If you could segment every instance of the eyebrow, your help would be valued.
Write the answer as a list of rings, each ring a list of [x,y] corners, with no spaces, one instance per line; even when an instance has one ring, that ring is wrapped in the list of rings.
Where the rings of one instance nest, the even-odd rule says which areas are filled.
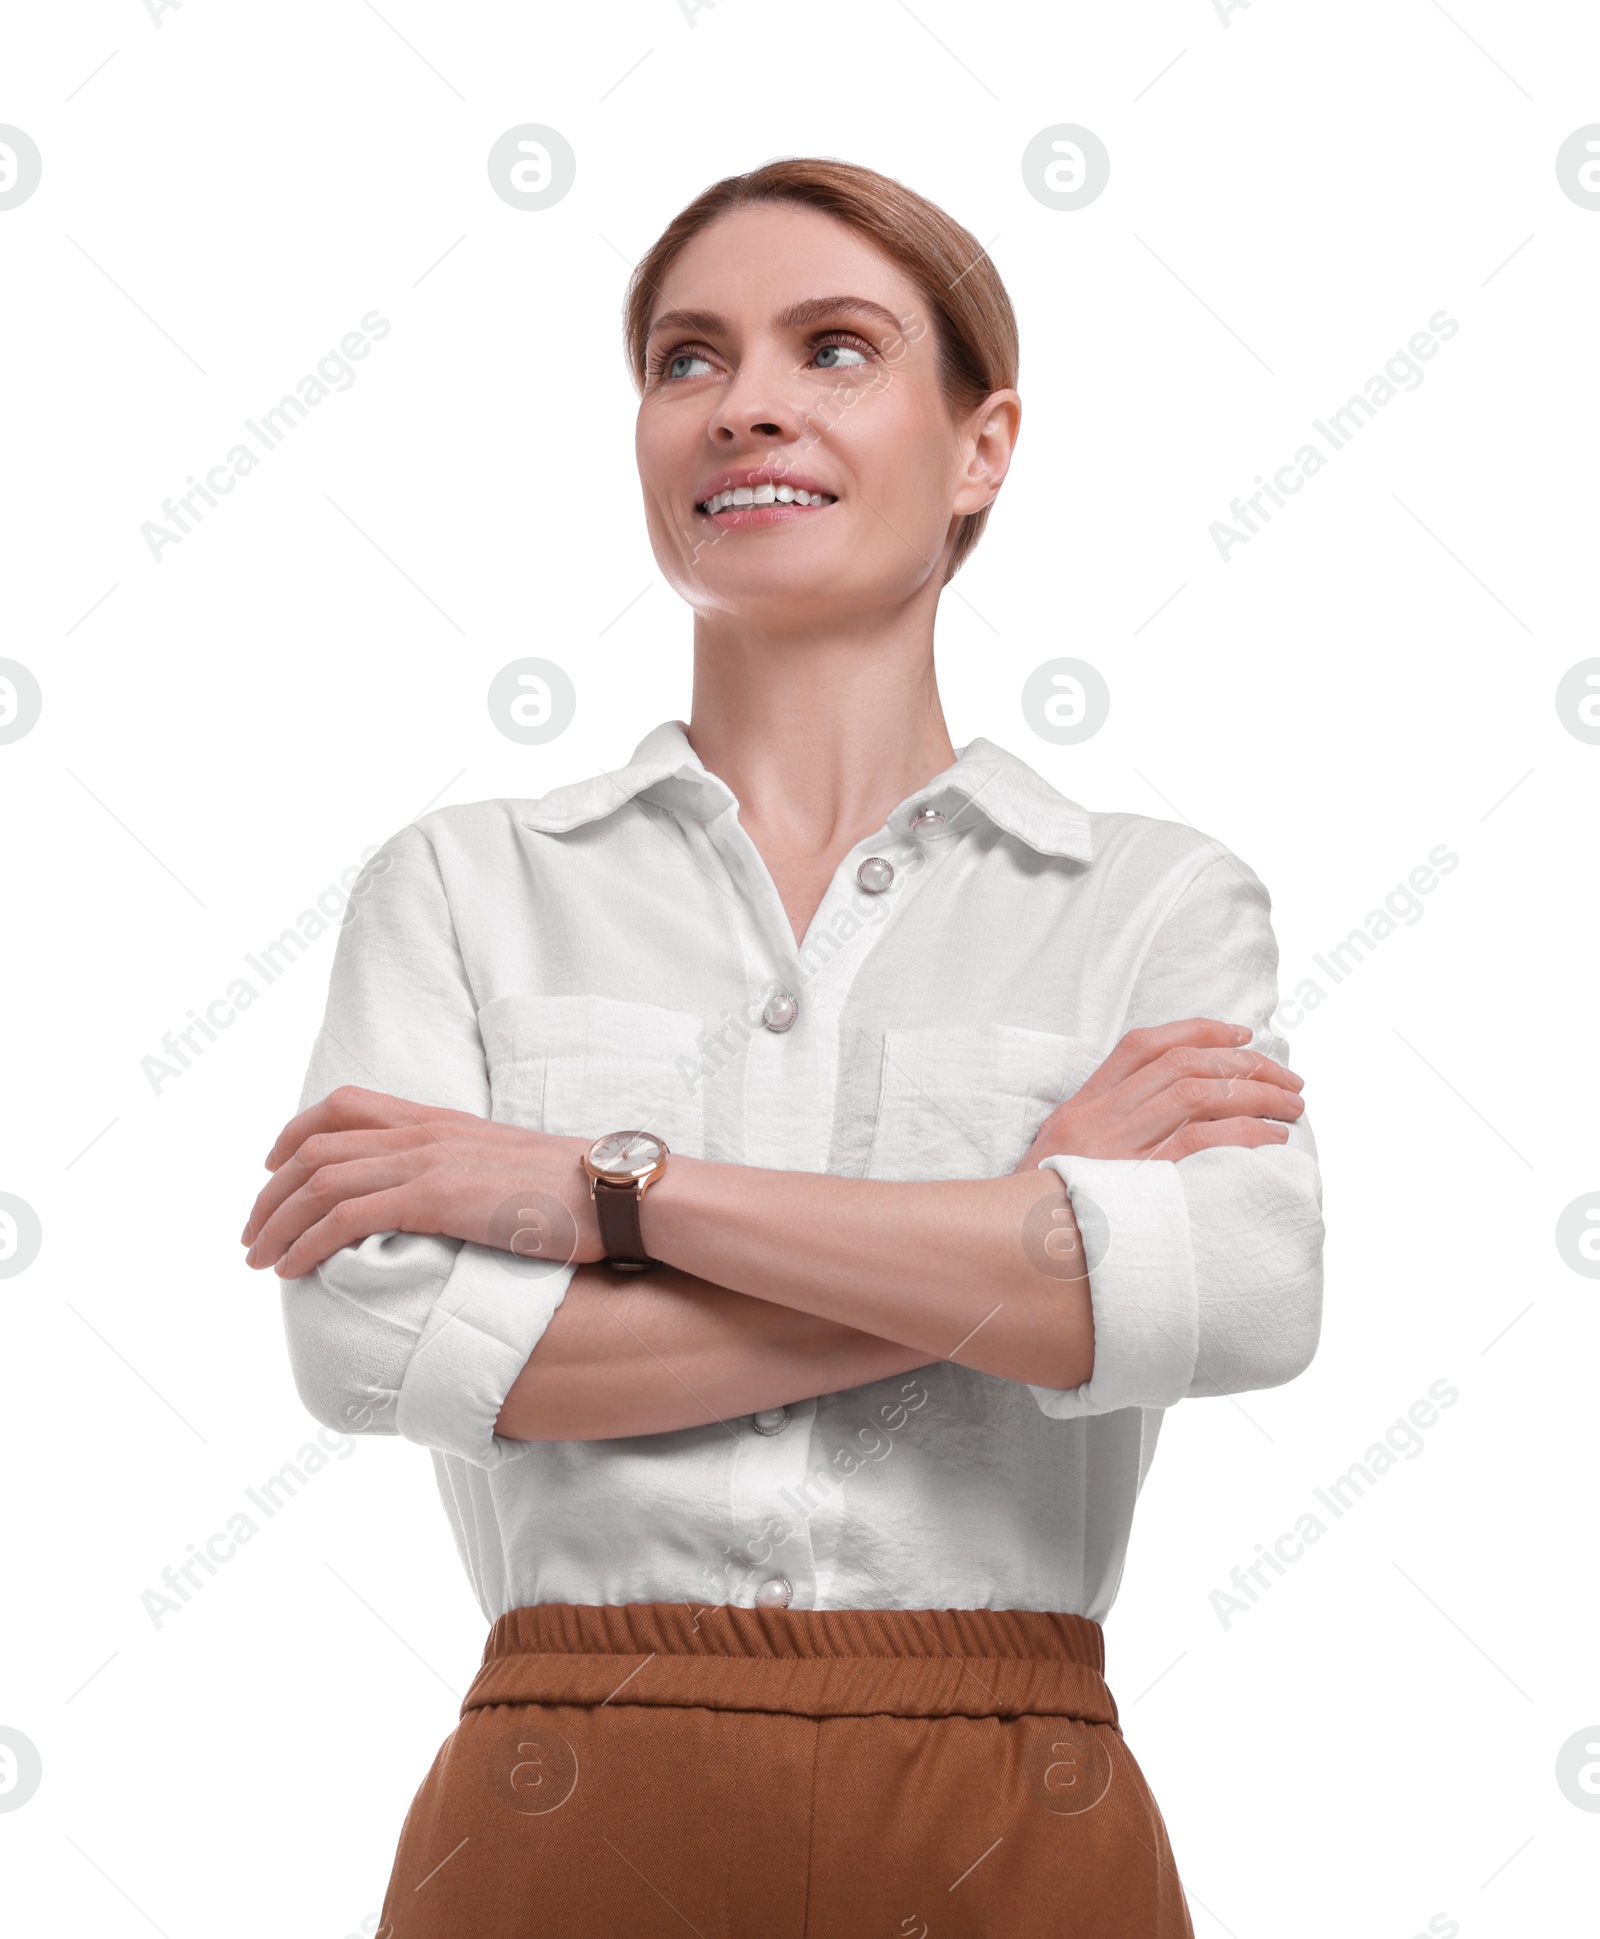
[[[883,306],[868,299],[849,295],[836,295],[801,300],[779,312],[774,320],[782,328],[800,328],[819,321],[828,316],[853,315],[885,325],[896,335],[902,334],[902,321]],[[729,327],[727,319],[710,311],[678,309],[665,312],[653,321],[647,332],[647,341],[664,329],[680,329],[696,335],[712,336],[726,333]]]

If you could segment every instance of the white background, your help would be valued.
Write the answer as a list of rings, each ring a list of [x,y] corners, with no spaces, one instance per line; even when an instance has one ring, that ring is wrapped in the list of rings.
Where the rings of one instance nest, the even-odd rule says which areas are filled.
[[[840,155],[907,180],[989,244],[1022,322],[1023,438],[989,533],[942,603],[938,661],[953,740],[998,739],[1084,804],[1188,819],[1240,853],[1270,886],[1288,989],[1442,842],[1460,865],[1290,1036],[1325,1161],[1328,1282],[1320,1354],[1291,1386],[1169,1413],[1107,1637],[1111,1686],[1168,1824],[1201,1939],[1592,1931],[1600,1821],[1557,1787],[1559,1747],[1600,1722],[1592,1463],[1600,1287],[1561,1261],[1555,1220],[1600,1181],[1593,1136],[1594,807],[1600,755],[1557,718],[1557,680],[1599,649],[1594,618],[1596,213],[1560,192],[1556,149],[1600,113],[1600,24],[1587,9],[1419,0],[1313,9],[1260,0],[1220,18],[1211,0],[1044,13],[889,0],[816,8],[626,0],[591,10],[294,0],[270,8],[84,0],[11,12],[0,35],[0,112],[43,152],[39,191],[0,217],[7,654],[43,685],[39,726],[0,754],[9,953],[0,1185],[39,1211],[44,1249],[0,1290],[0,1408],[8,1444],[0,1721],[39,1746],[44,1782],[0,1827],[8,1931],[341,1938],[373,1923],[403,1815],[477,1665],[484,1634],[420,1447],[371,1438],[347,1450],[158,1628],[140,1600],[315,1434],[289,1378],[274,1279],[245,1270],[237,1236],[304,1075],[334,930],[159,1096],[140,1066],[359,855],[433,803],[542,791],[623,760],[649,726],[688,711],[689,615],[656,578],[642,519],[618,319],[627,270],[681,205],[711,180],[786,152]],[[394,326],[337,392],[157,564],[139,530],[375,308]],[[1460,330],[1322,473],[1224,563],[1207,529],[1444,308]],[[1330,1533],[1225,1627],[1210,1600],[1438,1380],[1460,1397]],[[484,702],[494,672],[530,652],[557,660],[577,683],[578,718],[557,743],[527,749],[497,733]],[[1026,674],[1062,653],[1090,659],[1111,685],[1110,721],[1082,747],[1042,742],[1018,708]],[[573,192],[542,214],[512,210],[489,189],[490,143],[529,120],[560,128],[579,158]],[[1058,121],[1087,124],[1111,152],[1110,187],[1078,213],[1042,207],[1019,170],[1029,137]]]

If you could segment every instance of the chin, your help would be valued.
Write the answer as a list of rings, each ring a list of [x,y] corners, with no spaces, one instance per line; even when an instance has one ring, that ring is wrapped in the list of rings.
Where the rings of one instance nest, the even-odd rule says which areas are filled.
[[[684,594],[696,609],[707,613],[743,619],[762,625],[792,621],[799,611],[838,608],[848,612],[877,603],[868,587],[855,582],[826,561],[796,567],[778,574],[755,571],[698,575],[692,591]]]

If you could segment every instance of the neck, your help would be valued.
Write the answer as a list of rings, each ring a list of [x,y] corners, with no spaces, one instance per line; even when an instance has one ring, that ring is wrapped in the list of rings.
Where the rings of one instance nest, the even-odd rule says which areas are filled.
[[[931,607],[806,635],[703,615],[696,618],[693,695],[687,736],[699,760],[729,786],[740,804],[740,821],[753,836],[767,829],[781,835],[785,848],[820,850],[849,846],[879,826],[900,801],[955,762],[956,754],[946,727],[934,672]]]

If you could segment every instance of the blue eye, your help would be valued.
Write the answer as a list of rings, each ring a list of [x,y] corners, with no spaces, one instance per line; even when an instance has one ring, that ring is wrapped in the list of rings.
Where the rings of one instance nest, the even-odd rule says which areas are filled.
[[[836,369],[854,367],[837,361],[823,362],[824,358],[837,358],[842,355],[850,357],[858,363],[865,363],[866,357],[862,352],[849,344],[835,343],[821,345],[816,354],[816,359],[820,367],[826,369]]]
[[[683,352],[673,357],[667,366],[667,375],[674,377],[684,377],[690,373],[679,366],[697,363],[709,368],[708,361],[696,353]]]

